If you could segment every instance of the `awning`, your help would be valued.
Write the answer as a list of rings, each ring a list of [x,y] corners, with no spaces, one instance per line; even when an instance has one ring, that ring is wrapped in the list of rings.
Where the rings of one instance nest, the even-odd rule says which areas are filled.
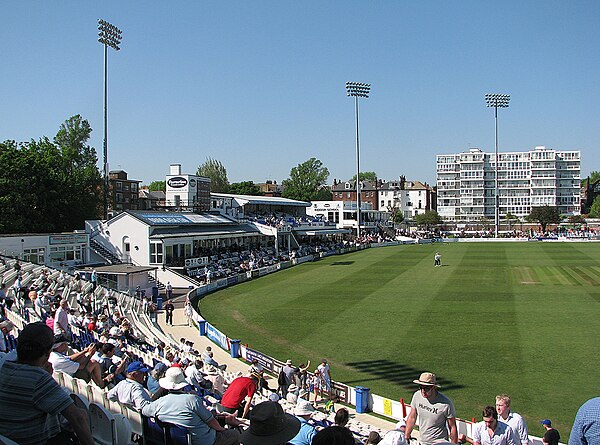
[[[346,234],[352,232],[348,229],[326,229],[322,230],[294,230],[294,233],[301,235],[312,236],[325,235],[342,234]]]
[[[149,238],[154,239],[182,238],[189,237],[210,239],[217,238],[227,238],[245,236],[254,236],[261,235],[260,231],[254,226],[246,224],[229,226],[195,227],[188,227],[155,228]]]

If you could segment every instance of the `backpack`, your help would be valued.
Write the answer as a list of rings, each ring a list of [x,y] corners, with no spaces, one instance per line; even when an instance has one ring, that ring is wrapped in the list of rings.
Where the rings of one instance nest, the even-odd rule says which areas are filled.
[[[281,370],[278,376],[278,384],[279,386],[283,386],[287,385],[287,379],[286,374]]]

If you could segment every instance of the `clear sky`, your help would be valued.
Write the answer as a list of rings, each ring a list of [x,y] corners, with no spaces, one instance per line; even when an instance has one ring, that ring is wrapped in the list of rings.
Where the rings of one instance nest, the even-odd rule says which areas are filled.
[[[73,114],[81,114],[94,128],[91,142],[101,157],[103,130],[103,48],[97,41],[97,21],[100,17],[123,29],[122,51],[109,51],[109,168],[126,170],[131,178],[147,182],[165,178],[170,163],[181,163],[184,172],[191,173],[209,156],[225,164],[231,182],[287,179],[291,168],[313,156],[321,160],[334,178],[349,179],[355,172],[355,114],[353,98],[346,97],[345,81],[372,83],[371,97],[360,102],[361,171],[374,171],[385,180],[400,176],[435,183],[435,154],[460,152],[472,147],[494,151],[494,110],[485,107],[484,93],[511,93],[510,109],[500,110],[500,151],[528,150],[538,145],[582,152],[582,177],[600,168],[598,143],[600,76],[600,1],[587,1],[347,1],[137,1],[24,1],[2,3],[0,34],[0,139],[21,141],[55,135],[61,123]]]

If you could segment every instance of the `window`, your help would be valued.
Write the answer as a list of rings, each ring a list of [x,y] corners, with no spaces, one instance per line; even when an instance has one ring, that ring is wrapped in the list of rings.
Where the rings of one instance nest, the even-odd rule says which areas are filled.
[[[163,262],[163,244],[160,242],[151,242],[150,245],[150,263],[153,264],[162,264]]]
[[[122,182],[118,181],[116,183],[116,189],[118,190],[122,190]]]

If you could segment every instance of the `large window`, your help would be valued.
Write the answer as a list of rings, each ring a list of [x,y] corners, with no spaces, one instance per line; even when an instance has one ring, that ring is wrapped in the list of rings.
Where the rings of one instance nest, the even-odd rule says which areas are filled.
[[[44,264],[44,258],[45,250],[42,246],[42,248],[27,248],[23,250],[23,260],[29,262],[40,264]]]
[[[83,246],[79,245],[67,245],[61,246],[50,247],[50,251],[49,258],[51,263],[61,263],[67,261],[72,261],[76,260],[81,261],[83,258]]]
[[[163,262],[163,244],[160,242],[151,242],[150,245],[150,263],[153,264],[162,264]]]

